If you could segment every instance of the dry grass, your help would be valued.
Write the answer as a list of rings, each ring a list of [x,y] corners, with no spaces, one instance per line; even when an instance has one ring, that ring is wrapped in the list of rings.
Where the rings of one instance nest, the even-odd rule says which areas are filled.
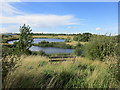
[[[52,65],[49,61],[49,58],[41,56],[27,56],[23,55],[19,61],[19,63],[15,65],[20,65],[15,71],[8,74],[6,81],[5,87],[25,87],[42,87],[40,86],[46,87],[48,86],[53,88],[56,87],[62,87],[64,86],[62,82],[66,82],[65,87],[71,87],[72,84],[72,87],[80,87],[85,88],[83,87],[92,88],[112,88],[117,87],[116,81],[115,80],[109,72],[108,69],[108,64],[105,63],[97,60],[93,61],[85,58],[80,57],[76,57],[75,62],[72,62],[70,58],[66,59],[71,61],[58,62],[57,63],[53,62]],[[64,81],[70,76],[70,81]],[[71,78],[72,79],[74,80],[71,81]],[[33,84],[31,83],[32,81],[33,83]],[[82,76],[83,78],[80,77]],[[66,76],[67,74],[68,76]],[[64,76],[61,76],[62,75]],[[42,84],[39,84],[40,83]],[[62,84],[59,84],[60,83]],[[77,86],[74,86],[75,85]]]
[[[0,45],[11,45],[8,43],[0,43]]]
[[[49,35],[33,35],[33,38],[57,38],[68,39],[68,38],[71,39],[73,38],[73,36],[69,36],[61,35],[55,36],[51,35],[47,36]]]

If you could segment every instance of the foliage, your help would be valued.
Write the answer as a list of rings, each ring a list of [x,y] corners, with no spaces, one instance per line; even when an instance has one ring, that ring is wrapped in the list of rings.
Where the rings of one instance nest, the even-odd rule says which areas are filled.
[[[65,88],[116,88],[119,86],[118,83],[117,78],[120,82],[120,61],[119,63],[120,57],[120,47],[119,40],[117,41],[115,37],[111,36],[96,36],[89,39],[88,45],[87,43],[84,47],[80,42],[77,43],[75,47],[74,46],[76,55],[80,55],[80,56],[84,54],[87,57],[94,60],[95,61],[84,58],[82,58],[77,56],[75,59],[77,61],[73,62],[69,57],[66,62],[58,63],[54,63],[50,64],[49,62],[49,58],[43,56],[46,55],[44,51],[36,52],[28,52],[32,54],[32,55],[27,56],[23,57],[11,56],[7,56],[10,55],[17,54],[18,52],[17,50],[15,53],[15,46],[10,46],[12,45],[3,46],[3,56],[2,60],[3,66],[2,64],[3,70],[3,81],[4,79],[3,85],[3,89],[4,87],[11,88],[43,88],[41,89],[52,88],[62,89]],[[61,47],[68,48],[69,46],[64,43],[43,41],[38,44],[35,44],[41,46]],[[65,56],[68,54],[60,54],[58,56]],[[97,61],[96,59],[100,59],[101,60],[105,62]],[[15,45],[19,43],[15,42]],[[17,61],[22,61],[20,62],[22,63],[18,62]],[[24,54],[23,52],[20,54]],[[85,50],[82,52],[80,51]]]
[[[82,52],[81,48],[76,48],[74,52],[76,54],[74,55],[81,56],[82,56]]]
[[[74,36],[73,40],[77,41],[88,42],[89,40],[92,36],[92,34],[90,33],[82,33],[84,34],[79,34],[76,36]]]
[[[33,40],[31,31],[33,30],[31,28],[30,30],[29,24],[27,27],[25,24],[22,26],[20,26],[20,35],[19,40],[16,44],[16,50],[18,50],[18,52],[24,54],[28,54],[29,53],[29,49],[32,45]]]
[[[78,42],[75,47],[75,52],[74,50],[75,55],[80,56],[84,55],[83,54],[83,45],[79,42]]]
[[[31,51],[31,55],[38,55],[43,56],[47,56],[49,55],[45,53],[45,52],[41,50],[39,51]]]
[[[38,43],[40,44],[48,44],[49,42],[44,40],[40,42]]]
[[[116,49],[117,62],[117,64],[116,64],[118,68],[117,72],[118,70],[117,74],[116,72],[118,80],[120,81],[120,35],[119,35],[115,37],[117,38],[117,42],[118,43]]]
[[[88,44],[85,45],[84,51],[84,55],[89,58],[95,60],[93,59],[98,59],[102,60],[107,56],[114,56],[115,54],[115,50],[117,43],[116,42],[116,38],[115,38],[111,36],[95,36],[97,37],[93,37]]]
[[[47,54],[45,52],[41,50],[42,51],[37,52],[40,54],[38,55],[44,56]]]
[[[14,51],[15,45],[3,45],[2,48],[2,57],[6,57],[4,56],[15,54],[17,52],[14,52],[15,50]]]
[[[12,35],[8,35],[10,34],[6,35],[2,34],[2,38],[7,38],[12,37]]]
[[[7,43],[7,40],[3,38],[1,42],[3,43]]]
[[[14,71],[16,67],[17,68],[19,66],[16,65],[20,58],[14,55],[7,55],[9,56],[4,56],[2,59],[2,70],[3,68],[2,73],[2,82],[3,82],[5,78],[10,71]]]
[[[65,42],[71,42],[71,39],[67,38],[69,39],[65,39]]]

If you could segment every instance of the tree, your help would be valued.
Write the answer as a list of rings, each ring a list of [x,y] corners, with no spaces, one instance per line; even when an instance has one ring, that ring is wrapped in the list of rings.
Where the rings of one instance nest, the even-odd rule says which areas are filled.
[[[26,26],[25,24],[22,26],[20,26],[20,35],[19,40],[16,44],[17,49],[19,53],[24,54],[28,54],[29,53],[29,49],[32,45],[33,39],[32,37],[33,33],[31,31],[33,30],[28,26],[30,25]]]

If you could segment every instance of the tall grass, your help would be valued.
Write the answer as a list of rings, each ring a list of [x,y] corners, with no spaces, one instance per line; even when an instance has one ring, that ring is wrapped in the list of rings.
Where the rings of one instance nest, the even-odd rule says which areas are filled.
[[[49,88],[60,88],[58,89],[65,88],[114,88],[118,87],[118,82],[114,76],[110,71],[110,66],[114,64],[114,63],[109,60],[105,62],[103,62],[96,60],[94,61],[87,59],[79,57],[76,57],[75,62],[71,61],[69,57],[68,60],[70,60],[70,61],[60,62],[62,63],[58,62],[49,63],[49,59],[47,57],[39,56],[26,56],[24,55],[20,57],[20,61],[15,65],[20,65],[13,71],[9,72],[5,80],[4,81],[3,88],[12,88],[40,88],[44,89]]]

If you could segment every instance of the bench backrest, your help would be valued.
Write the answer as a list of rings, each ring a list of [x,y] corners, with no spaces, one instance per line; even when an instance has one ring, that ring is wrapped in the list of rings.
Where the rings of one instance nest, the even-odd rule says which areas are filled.
[[[63,57],[59,56],[55,56],[57,57],[48,57],[52,59],[53,58],[75,58],[75,56],[61,56]]]

